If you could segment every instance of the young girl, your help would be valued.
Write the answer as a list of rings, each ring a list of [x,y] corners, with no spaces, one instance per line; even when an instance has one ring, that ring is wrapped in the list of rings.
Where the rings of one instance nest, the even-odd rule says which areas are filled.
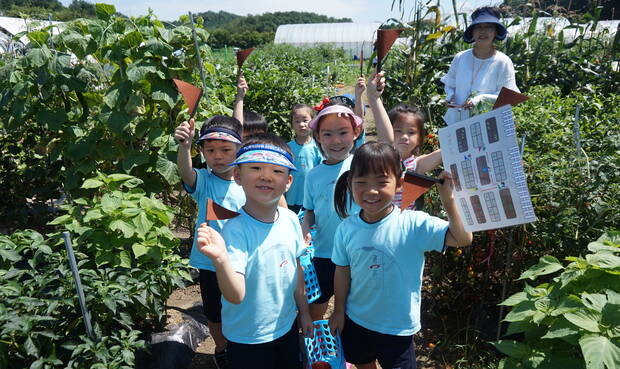
[[[349,193],[361,208],[359,214],[352,214],[341,223],[336,232],[332,260],[336,265],[334,285],[335,299],[334,311],[330,319],[331,330],[340,332],[345,356],[348,362],[355,364],[358,369],[375,369],[377,360],[383,369],[393,368],[410,369],[416,367],[413,334],[420,329],[420,293],[424,263],[424,252],[429,251],[442,251],[445,246],[460,247],[471,244],[472,234],[465,231],[452,194],[451,175],[443,171],[440,176],[445,182],[439,186],[439,193],[448,217],[448,222],[419,211],[402,211],[393,204],[393,198],[401,181],[402,168],[398,152],[386,143],[369,142],[356,150],[348,173],[343,174],[336,185],[335,196],[336,208],[341,217],[346,217]]]
[[[327,308],[327,302],[333,294],[333,278],[335,266],[331,261],[334,234],[338,225],[342,221],[335,212],[333,201],[335,183],[342,173],[349,169],[354,141],[359,134],[362,121],[351,109],[341,105],[334,105],[325,108],[319,112],[309,125],[325,159],[321,164],[312,169],[306,178],[304,193],[304,206],[306,210],[302,226],[302,232],[307,240],[310,236],[310,228],[316,224],[316,230],[314,243],[315,249],[315,256],[313,260],[321,291],[321,297],[310,305],[310,312],[314,321],[322,318]]]
[[[460,52],[455,56],[448,72],[441,80],[445,85],[447,112],[443,119],[449,124],[463,120],[468,118],[471,108],[484,101],[492,105],[503,87],[519,92],[516,82],[513,64],[510,58],[494,48],[493,40],[505,40],[507,33],[507,29],[499,20],[500,14],[499,9],[494,7],[480,7],[472,13],[472,22],[467,28],[464,34],[464,41],[468,43],[474,43],[474,48]]]
[[[402,103],[397,105],[388,112],[386,112],[381,99],[381,95],[385,89],[385,82],[384,73],[380,72],[372,77],[369,83],[370,87],[367,93],[370,106],[374,115],[379,140],[391,144],[396,148],[407,171],[413,171],[422,174],[434,169],[442,163],[441,151],[437,150],[429,154],[420,155],[421,148],[425,134],[424,125],[425,115],[418,107]],[[402,188],[399,188],[394,197],[394,203],[397,207],[401,207],[402,195]],[[415,209],[417,204],[413,203],[408,205],[408,209]],[[421,205],[417,207],[421,210]]]
[[[303,104],[296,104],[291,111],[291,125],[294,132],[295,136],[288,144],[292,151],[297,171],[293,172],[293,182],[286,194],[286,199],[289,209],[298,213],[303,206],[304,190],[305,177],[311,169],[320,164],[323,159],[322,155],[312,136],[312,131],[308,125],[314,116],[314,110],[309,105]]]

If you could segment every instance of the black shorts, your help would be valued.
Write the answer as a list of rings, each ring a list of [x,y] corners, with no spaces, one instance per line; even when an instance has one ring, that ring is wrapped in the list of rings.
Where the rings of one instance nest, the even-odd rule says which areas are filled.
[[[397,368],[398,369],[416,369],[415,349],[413,340],[413,336],[398,336],[379,333],[365,328],[355,323],[347,316],[345,316],[345,323],[341,337],[345,357],[348,362],[354,364],[365,364],[378,360],[382,368],[387,369]]]
[[[328,301],[334,293],[334,284],[335,264],[328,258],[324,258],[316,257],[311,260],[314,266],[321,291],[321,295],[318,299],[313,302],[313,304],[320,304],[328,302]]]
[[[283,336],[273,341],[259,344],[244,344],[228,341],[227,348],[227,354],[229,365],[231,369],[300,369],[302,364],[300,360],[299,351],[299,330],[295,321],[289,332]]]
[[[217,282],[216,273],[212,271],[201,269],[199,269],[200,277],[199,275],[201,295],[203,304],[203,311],[209,322],[217,323],[221,323],[222,320],[221,315],[222,304],[221,303],[221,297],[222,295],[219,286]]]
[[[296,214],[300,213],[298,212],[304,207],[301,205],[295,205],[289,204],[288,206],[289,210],[293,211]]]

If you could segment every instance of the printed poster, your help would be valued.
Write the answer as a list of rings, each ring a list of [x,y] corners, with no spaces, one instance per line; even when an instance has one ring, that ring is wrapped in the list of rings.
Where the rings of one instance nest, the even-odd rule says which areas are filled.
[[[516,132],[511,105],[505,106],[450,125],[439,130],[439,138],[444,168],[451,173],[454,181],[454,191],[456,203],[467,231],[481,231],[533,222],[537,220],[531,201],[516,136]]]

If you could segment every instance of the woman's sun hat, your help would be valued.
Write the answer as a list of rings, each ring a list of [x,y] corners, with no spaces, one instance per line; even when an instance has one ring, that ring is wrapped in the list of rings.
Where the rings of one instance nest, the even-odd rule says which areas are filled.
[[[487,10],[483,10],[474,18],[472,18],[472,22],[467,28],[464,34],[463,38],[465,42],[470,43],[474,42],[473,37],[473,32],[474,28],[477,24],[488,23],[494,24],[496,27],[496,33],[495,40],[504,40],[507,35],[507,30],[505,26],[501,23],[499,17],[498,17]]]

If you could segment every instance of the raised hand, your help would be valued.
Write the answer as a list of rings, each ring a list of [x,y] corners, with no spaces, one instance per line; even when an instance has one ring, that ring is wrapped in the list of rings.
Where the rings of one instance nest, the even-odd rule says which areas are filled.
[[[187,148],[191,147],[191,144],[195,134],[195,122],[193,118],[189,120],[189,122],[185,121],[176,128],[174,138],[179,142],[181,146]]]
[[[237,83],[237,93],[236,98],[239,100],[243,100],[248,90],[248,86],[243,74],[244,73],[240,73]]]
[[[363,93],[366,89],[366,83],[365,76],[363,75],[359,77],[355,86],[355,94],[356,98],[357,98],[361,97]]]
[[[226,245],[224,240],[220,234],[212,228],[208,227],[206,223],[202,223],[197,233],[197,239],[196,244],[199,251],[210,258],[215,261],[227,256]]]
[[[367,94],[369,99],[376,99],[380,98],[385,88],[385,81],[384,72],[379,72],[381,73],[371,75],[369,80]]]

